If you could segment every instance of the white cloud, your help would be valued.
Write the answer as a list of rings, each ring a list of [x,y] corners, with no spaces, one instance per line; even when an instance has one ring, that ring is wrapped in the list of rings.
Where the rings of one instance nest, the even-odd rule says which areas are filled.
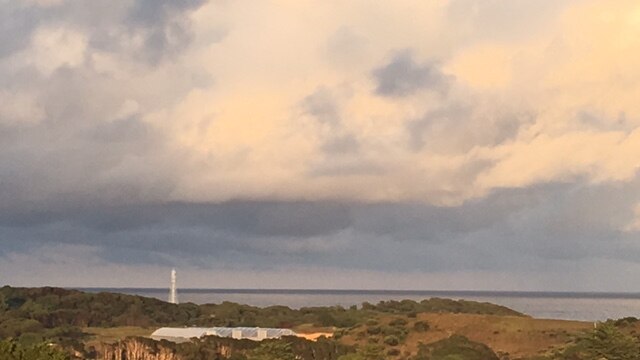
[[[0,89],[0,119],[0,124],[11,126],[15,126],[32,125],[36,124],[45,118],[45,114],[43,109],[37,101],[34,95],[26,92],[13,93]]]
[[[57,28],[40,28],[33,36],[31,49],[24,55],[28,62],[33,63],[44,75],[49,75],[54,71],[61,67],[68,67],[72,68],[81,65],[85,60],[85,53],[87,46],[87,40],[84,34],[77,30],[61,27]]]

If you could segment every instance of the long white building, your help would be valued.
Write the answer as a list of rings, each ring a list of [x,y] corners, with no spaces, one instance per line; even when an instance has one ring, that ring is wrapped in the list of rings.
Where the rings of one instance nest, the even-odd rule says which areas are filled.
[[[243,327],[220,327],[202,328],[198,327],[184,328],[178,328],[162,327],[153,332],[151,338],[157,340],[166,340],[176,342],[183,342],[188,341],[193,338],[200,338],[206,336],[210,336],[227,337],[237,339],[247,339],[257,341],[261,341],[267,339],[279,338],[285,336],[298,336],[295,332],[289,329],[271,328]]]

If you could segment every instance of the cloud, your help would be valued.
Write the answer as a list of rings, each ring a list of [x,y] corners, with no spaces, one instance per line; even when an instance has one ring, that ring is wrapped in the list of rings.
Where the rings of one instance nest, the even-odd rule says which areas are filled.
[[[252,201],[217,204],[199,204],[185,203],[140,205],[125,207],[88,207],[3,215],[0,233],[5,240],[3,251],[5,259],[15,259],[26,253],[40,252],[33,260],[42,265],[59,260],[50,259],[40,250],[62,246],[67,249],[86,249],[84,260],[110,266],[158,268],[177,266],[189,272],[278,271],[283,268],[307,269],[322,268],[332,272],[360,273],[361,279],[375,287],[385,287],[384,282],[367,277],[379,272],[394,274],[462,274],[485,273],[498,274],[520,274],[531,279],[535,289],[543,289],[549,278],[541,269],[555,274],[559,283],[581,274],[587,265],[596,262],[635,262],[634,257],[640,250],[632,240],[634,235],[619,230],[632,219],[639,189],[637,185],[622,187],[555,184],[523,190],[504,190],[463,207],[447,208],[418,204],[384,204]],[[301,282],[285,276],[279,284],[296,287],[321,286],[324,282]],[[212,286],[202,279],[196,283],[200,286]],[[142,277],[153,282],[155,277],[150,273]],[[439,282],[424,282],[426,288]],[[459,278],[465,284],[468,276]],[[19,274],[19,269],[6,274]],[[52,256],[61,256],[58,250]]]
[[[340,110],[335,100],[329,90],[325,88],[318,89],[312,94],[304,98],[302,102],[302,106],[305,112],[312,116],[320,122],[324,124],[335,126],[340,124],[341,120]]]
[[[21,49],[28,44],[31,34],[40,20],[41,13],[40,9],[28,5],[20,2],[4,1],[0,5],[4,9],[0,15],[0,59],[1,59]]]
[[[47,269],[47,257],[35,256],[43,248],[60,254],[74,248],[105,270],[118,266],[151,269],[176,264],[187,266],[199,276],[214,268],[223,272],[246,266],[276,274],[308,266],[334,273],[442,274],[442,279],[475,272],[528,280],[542,267],[550,273],[539,281],[580,275],[595,261],[619,270],[633,263],[640,137],[638,4],[634,1],[501,1],[456,0],[375,5],[363,0],[345,3],[218,1],[0,1],[0,234],[3,264],[32,256],[40,269]],[[62,256],[51,260],[67,270],[73,265]],[[14,279],[25,279],[16,269]]]
[[[139,0],[134,2],[127,18],[129,25],[142,31],[145,51],[145,57],[151,62],[156,63],[168,54],[171,54],[184,48],[192,39],[193,34],[191,33],[190,24],[186,14],[197,9],[205,4],[208,0],[187,0],[177,1],[163,0],[159,1],[151,0]]]
[[[27,49],[30,41],[36,53],[24,54],[35,62],[39,68],[49,73],[57,66],[64,64],[75,66],[84,48],[104,51],[142,61],[155,66],[162,60],[173,58],[188,48],[193,38],[190,14],[206,4],[206,0],[180,1],[175,2],[165,1],[126,0],[116,2],[97,0],[90,4],[63,0],[53,1],[33,1],[5,2],[0,4],[3,8],[3,33],[6,37],[0,47],[0,58],[9,57]],[[224,31],[220,31],[213,40],[223,38]],[[100,17],[95,17],[95,12],[100,12]]]
[[[500,157],[494,166],[478,176],[477,180],[479,185],[483,187],[524,187],[532,184],[557,180],[571,181],[577,178],[586,177],[593,182],[627,181],[635,179],[640,163],[634,160],[634,155],[640,151],[638,138],[640,133],[636,130],[629,135],[619,132],[576,132],[556,137],[540,136],[527,143],[517,142],[503,146],[505,157]],[[564,158],[559,158],[557,154],[566,154]]]
[[[358,150],[359,144],[357,140],[353,135],[348,134],[346,135],[338,136],[334,138],[330,139],[324,144],[323,144],[322,148],[326,153],[341,154],[354,152]]]
[[[376,93],[383,96],[407,96],[424,89],[432,90],[441,93],[446,93],[448,87],[449,77],[441,72],[439,66],[435,63],[420,64],[415,62],[411,51],[405,50],[395,55],[388,64],[374,70],[373,75],[377,83],[376,89]]]
[[[470,41],[484,40],[517,41],[537,36],[545,27],[552,26],[568,7],[578,2],[571,0],[563,0],[551,2],[492,0],[488,1],[476,0],[453,0],[446,3],[446,13],[451,22],[456,25],[456,32]]]

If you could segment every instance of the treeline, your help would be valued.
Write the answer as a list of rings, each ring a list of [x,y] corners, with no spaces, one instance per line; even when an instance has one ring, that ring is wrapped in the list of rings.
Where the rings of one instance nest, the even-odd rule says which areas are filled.
[[[521,313],[503,306],[485,302],[479,302],[463,300],[456,300],[440,298],[430,298],[418,302],[410,300],[395,301],[397,300],[382,301],[375,305],[364,302],[362,306],[362,310],[372,310],[377,312],[410,315],[420,313],[459,313],[489,315],[508,316],[526,316]]]
[[[315,342],[293,337],[288,337],[259,342],[209,337],[194,340],[190,342],[177,344],[166,341],[155,341],[144,338],[131,338],[109,345],[98,354],[86,354],[87,359],[98,357],[105,360],[138,359],[143,352],[147,359],[188,360],[379,360],[394,359],[417,360],[499,360],[498,356],[487,346],[459,335],[455,335],[426,345],[421,345],[417,353],[402,356],[398,353],[391,352],[383,346],[372,344],[355,347],[346,346],[330,339],[321,339]]]
[[[240,340],[228,338],[222,338],[210,336],[188,342],[176,343],[165,341],[156,341],[146,338],[136,337],[123,340],[113,344],[106,344],[100,349],[86,352],[82,357],[86,359],[104,359],[108,360],[137,359],[144,355],[146,359],[198,360],[318,360],[336,360],[342,355],[348,353],[349,348],[330,339],[323,338],[316,341],[311,341],[296,337],[284,337],[280,339],[272,339],[259,342],[248,340]]]
[[[354,326],[380,314],[390,313],[411,316],[424,312],[486,314],[524,316],[508,308],[492,304],[434,298],[418,302],[409,300],[397,301],[385,301],[375,304],[364,303],[361,307],[344,308],[339,306],[293,309],[283,306],[258,307],[227,302],[216,304],[197,305],[190,303],[175,305],[157,299],[131,295],[108,293],[91,293],[50,287],[38,288],[15,288],[6,286],[0,289],[0,338],[17,337],[46,333],[47,337],[69,337],[78,334],[78,328],[95,327],[136,326],[142,327],[165,326],[249,326],[290,328],[303,324],[343,328]]]
[[[0,289],[0,323],[12,319],[31,319],[36,321],[46,328],[52,328],[64,326],[92,327],[137,326],[152,326],[160,324],[170,324],[185,323],[200,316],[201,312],[197,305],[191,304],[174,305],[152,298],[110,293],[87,293],[79,291],[48,287],[38,288],[14,288],[6,286]]]

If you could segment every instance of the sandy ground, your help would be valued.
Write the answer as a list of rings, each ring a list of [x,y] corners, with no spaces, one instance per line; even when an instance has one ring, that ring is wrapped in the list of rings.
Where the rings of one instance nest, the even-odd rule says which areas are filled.
[[[297,336],[309,340],[315,341],[322,336],[328,337],[332,337],[334,333],[328,332],[316,332],[312,333],[297,333]]]

